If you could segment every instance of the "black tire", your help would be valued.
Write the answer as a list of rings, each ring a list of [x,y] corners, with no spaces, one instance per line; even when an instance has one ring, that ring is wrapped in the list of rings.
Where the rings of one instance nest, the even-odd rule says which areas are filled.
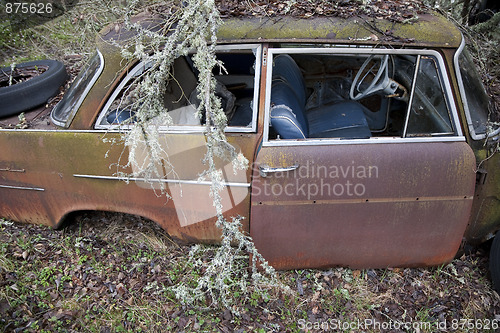
[[[60,86],[63,85],[67,77],[66,69],[63,63],[53,60],[38,60],[17,65],[16,68],[20,69],[24,68],[35,67],[47,68],[46,71],[25,81],[9,86],[4,86],[0,87],[0,117],[4,117],[14,115],[31,109],[47,102],[52,97],[56,95],[59,91]],[[11,75],[11,67],[5,67],[0,69],[0,76],[4,79]]]
[[[495,237],[492,242],[490,250],[489,265],[491,277],[494,289],[500,293],[500,234],[498,231]]]

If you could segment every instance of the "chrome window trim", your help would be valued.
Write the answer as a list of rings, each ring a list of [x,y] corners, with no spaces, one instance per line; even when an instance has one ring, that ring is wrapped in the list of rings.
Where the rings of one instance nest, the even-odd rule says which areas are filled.
[[[100,125],[107,112],[117,96],[125,85],[129,82],[131,78],[135,76],[139,71],[143,70],[143,68],[148,66],[144,62],[140,62],[140,63],[136,65],[129,71],[125,77],[120,83],[114,90],[110,97],[107,101],[99,115],[94,126],[95,129],[108,129],[112,128],[121,129],[126,129],[130,127],[126,125],[124,126],[116,125]]]
[[[268,64],[267,69],[265,97],[264,132],[262,146],[285,146],[308,145],[347,144],[403,143],[416,142],[459,142],[466,141],[461,128],[454,98],[449,80],[445,79],[448,75],[443,58],[440,53],[434,50],[392,49],[368,48],[334,48],[268,48],[267,56],[266,60]],[[291,54],[342,54],[346,55],[369,54],[391,54],[426,55],[435,57],[439,66],[438,74],[443,85],[444,95],[448,106],[452,124],[456,130],[456,134],[452,137],[396,137],[392,138],[382,137],[373,137],[366,139],[311,138],[298,140],[269,140],[269,131],[270,117],[269,113],[272,75],[272,60],[275,54]]]
[[[466,142],[465,137],[461,136],[452,136],[448,137],[439,137],[439,139],[432,137],[411,137],[407,138],[395,137],[373,137],[369,139],[333,139],[329,138],[321,139],[310,139],[288,140],[277,140],[267,141],[262,143],[262,147],[291,146],[314,145],[314,146],[323,145],[347,145],[345,144],[354,145],[379,144],[394,144],[417,143],[457,142]]]
[[[453,62],[454,64],[460,96],[461,96],[468,129],[472,139],[475,140],[482,140],[488,138],[494,137],[500,134],[500,127],[491,133],[479,134],[476,133],[473,125],[471,116],[464,85],[463,80],[460,69],[459,58],[463,51],[465,47],[465,39],[462,34],[462,39],[461,43],[454,56]]]
[[[104,69],[104,58],[101,52],[97,48],[96,51],[100,60],[100,65],[96,72],[86,87],[69,115],[67,120],[63,123],[54,119],[51,111],[50,118],[53,124],[61,127],[68,128],[84,100],[87,96],[90,90],[93,86],[100,76]]]
[[[415,91],[418,77],[421,65],[422,59],[435,59],[427,56],[418,55],[415,66],[414,75],[412,81],[412,85],[410,95],[410,99],[408,103],[408,107],[407,111],[405,124],[403,132],[402,138],[405,138],[419,136],[419,134],[408,134],[408,125],[415,95]],[[448,111],[450,111],[450,101],[446,98],[447,94],[443,89],[444,81],[440,73],[438,68],[436,68],[436,71],[439,77],[438,77],[442,94],[443,94]],[[431,136],[455,135],[455,132],[451,132],[435,133],[430,133],[430,137]],[[455,126],[452,121],[450,124],[452,126],[452,130],[456,130]],[[444,121],[447,121],[442,118],[440,114],[437,115]],[[451,114],[448,115],[451,116]]]
[[[251,127],[233,126],[228,126],[225,128],[225,132],[236,133],[255,133],[257,129],[260,81],[261,74],[262,50],[262,44],[235,44],[233,45],[223,45],[217,46],[216,50],[250,50],[254,51],[255,59],[254,90],[252,109],[252,123]],[[101,111],[94,126],[95,129],[106,130],[115,130],[119,131],[128,130],[133,126],[130,125],[101,125],[101,121],[102,121],[114,100],[122,88],[130,79],[134,75],[140,70],[143,63],[140,63],[132,69],[113,92]],[[173,125],[169,126],[160,126],[158,130],[162,133],[201,133],[206,130],[205,126],[186,126]]]
[[[417,55],[417,56],[412,83],[410,94],[410,98],[408,102],[408,107],[403,131],[402,138],[406,138],[407,136],[407,132],[411,111],[413,102],[418,73],[420,69],[420,67],[421,55]]]
[[[355,139],[351,140],[339,139],[321,139],[281,140],[275,140],[271,142],[263,142],[262,146],[271,146],[275,145],[284,146],[291,146],[307,144],[313,145],[320,145],[329,144],[333,142],[339,144],[355,144],[378,143],[397,143],[420,142],[437,142],[430,137],[412,137],[403,139],[399,137],[373,137],[370,139]],[[38,133],[62,133],[85,134],[103,134],[103,130],[75,130],[53,129],[49,130],[39,129],[26,129],[22,130],[16,129],[0,129],[0,132],[14,132],[25,133],[29,132]],[[455,136],[451,137],[440,137],[439,142],[465,142],[465,137]],[[113,133],[120,134],[121,130],[111,130],[107,132],[113,134]],[[188,134],[191,132],[186,131],[179,133]]]

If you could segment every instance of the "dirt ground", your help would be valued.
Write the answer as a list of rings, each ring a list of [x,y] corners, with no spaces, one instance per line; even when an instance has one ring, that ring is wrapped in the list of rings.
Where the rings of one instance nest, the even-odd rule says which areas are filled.
[[[176,299],[171,288],[182,281],[195,282],[198,274],[187,265],[190,245],[175,243],[154,223],[125,215],[85,214],[72,218],[69,224],[57,231],[47,227],[2,221],[0,225],[0,332],[126,332],[206,331],[213,332],[289,332],[312,331],[391,332],[475,332],[496,331],[500,317],[500,297],[492,289],[488,274],[488,245],[472,249],[449,264],[431,268],[370,270],[353,270],[342,268],[323,270],[300,270],[279,272],[279,279],[291,289],[291,293],[276,289],[239,297],[238,308],[243,309],[237,316],[229,309],[211,304],[208,298],[205,307],[184,307]],[[209,250],[199,260],[210,260]]]

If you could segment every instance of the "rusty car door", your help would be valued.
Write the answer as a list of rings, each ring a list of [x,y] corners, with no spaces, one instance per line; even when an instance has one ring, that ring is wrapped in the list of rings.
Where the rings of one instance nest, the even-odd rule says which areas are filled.
[[[412,137],[377,137],[374,133],[371,138],[327,139],[302,138],[291,140],[270,137],[270,129],[264,131],[264,141],[258,153],[253,170],[250,229],[257,248],[270,264],[278,269],[290,269],[304,267],[316,268],[340,265],[356,268],[372,268],[435,265],[451,260],[459,248],[469,217],[474,191],[475,159],[457,124],[454,135],[422,137],[421,133]],[[415,61],[422,67],[428,63],[443,65],[437,54],[428,59],[415,54]],[[272,72],[269,68],[266,102],[266,123],[269,123]],[[273,62],[273,56],[285,53],[290,55],[301,54],[306,51],[280,49],[269,52],[268,63]],[[444,88],[449,88],[447,82],[442,82]],[[453,114],[450,123],[458,119]],[[412,89],[419,89],[418,82]],[[450,102],[452,113],[456,111]]]

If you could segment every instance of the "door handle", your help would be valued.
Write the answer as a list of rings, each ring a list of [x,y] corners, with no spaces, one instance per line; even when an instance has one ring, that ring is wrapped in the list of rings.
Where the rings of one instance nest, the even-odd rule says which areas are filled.
[[[267,165],[260,165],[259,168],[259,172],[261,177],[266,177],[267,175],[267,173],[286,172],[296,170],[299,166],[299,164],[294,164],[294,165],[286,167],[271,167]]]

